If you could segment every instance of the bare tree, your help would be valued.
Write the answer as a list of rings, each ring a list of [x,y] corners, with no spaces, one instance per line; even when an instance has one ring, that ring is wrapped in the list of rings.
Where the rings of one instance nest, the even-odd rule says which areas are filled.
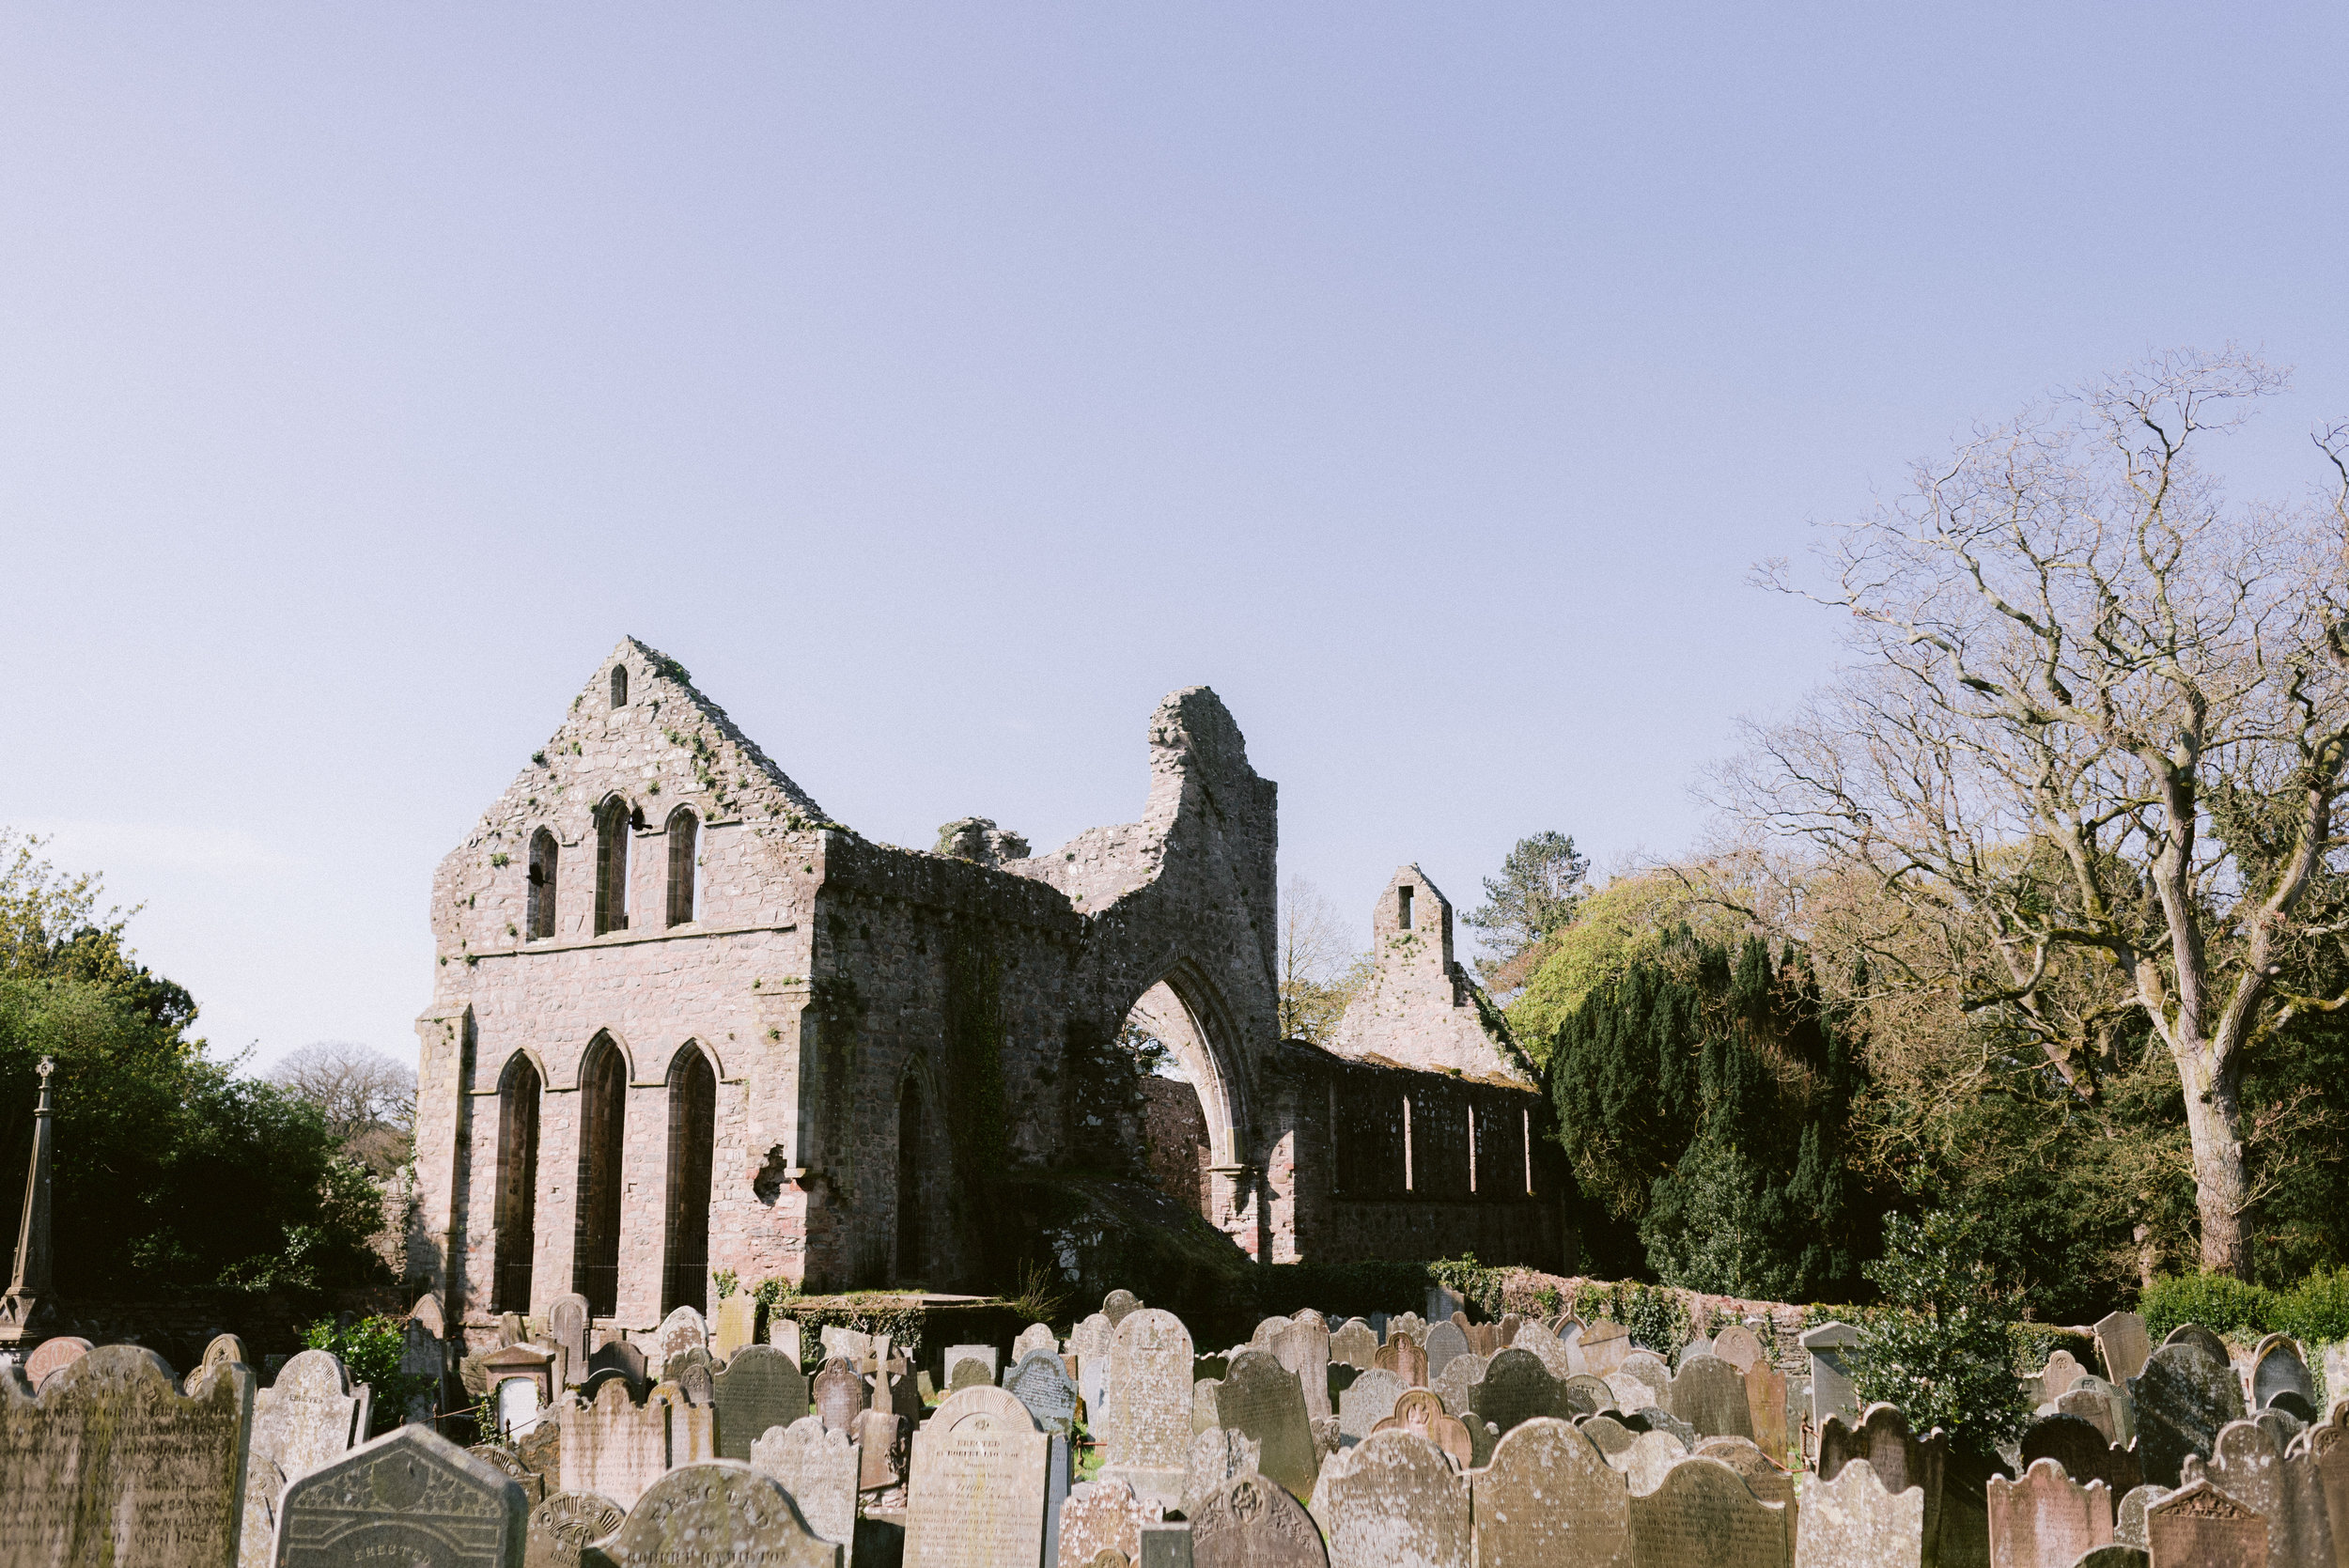
[[[405,1160],[412,1138],[417,1083],[415,1070],[381,1051],[357,1043],[327,1041],[301,1047],[283,1059],[268,1073],[269,1080],[287,1093],[319,1109],[329,1130],[348,1154],[381,1176]]]
[[[1292,875],[1280,892],[1279,1022],[1283,1037],[1326,1045],[1361,979],[1362,954],[1353,946],[1334,908],[1310,880]]]
[[[2232,349],[2217,356],[2175,352],[1971,439],[1948,462],[1916,469],[1912,494],[1845,529],[1822,551],[1837,587],[1813,597],[1849,612],[1855,663],[1788,723],[1750,727],[1749,753],[1723,774],[1729,804],[1877,879],[1900,915],[1874,951],[1912,986],[1952,987],[1965,1009],[2020,1032],[2076,1095],[2092,1100],[2114,1061],[2115,1032],[2140,1017],[2169,1051],[2183,1081],[2205,1269],[2247,1275],[2251,1187],[2241,1085],[2245,1058],[2303,1011],[2349,1005],[2349,995],[2308,995],[2310,977],[2338,972],[2348,917],[2334,823],[2349,755],[2349,581],[2341,553],[2349,513],[2349,427],[2316,434],[2337,483],[2322,504],[2295,507],[2229,504],[2194,456],[2282,377]],[[1785,587],[1782,563],[1764,579]]]

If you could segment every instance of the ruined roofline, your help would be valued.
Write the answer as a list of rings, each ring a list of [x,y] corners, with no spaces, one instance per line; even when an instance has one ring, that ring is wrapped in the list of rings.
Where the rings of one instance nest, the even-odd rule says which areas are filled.
[[[677,691],[772,784],[778,788],[817,827],[852,831],[834,820],[749,737],[723,708],[693,685],[691,675],[680,662],[631,635],[625,635],[597,669],[586,689],[572,703],[572,712],[593,698],[600,686],[608,682],[611,670],[630,652],[637,654],[655,679]]]

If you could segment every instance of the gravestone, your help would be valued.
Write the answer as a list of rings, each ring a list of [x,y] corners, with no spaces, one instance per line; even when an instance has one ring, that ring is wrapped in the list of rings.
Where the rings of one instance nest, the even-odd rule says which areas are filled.
[[[1553,1378],[1562,1383],[1576,1373],[1563,1343],[1541,1324],[1530,1321],[1520,1327],[1512,1347],[1523,1350],[1538,1358]]]
[[[2232,1365],[2232,1354],[2221,1337],[2199,1324],[2188,1322],[2174,1328],[2156,1349],[2176,1344],[2189,1344],[2197,1347],[2220,1365]]]
[[[2055,1461],[2076,1482],[2102,1481],[2117,1501],[2143,1481],[2136,1454],[2109,1443],[2103,1432],[2080,1417],[2060,1413],[2036,1419],[2025,1430],[2019,1441],[2019,1463],[2026,1467],[2042,1458]]]
[[[224,1568],[235,1563],[244,1499],[240,1483],[255,1393],[253,1370],[240,1363],[224,1363],[182,1396],[169,1364],[144,1347],[117,1343],[89,1350],[51,1374],[38,1399],[27,1396],[16,1377],[0,1377],[0,1562],[197,1565]]]
[[[1421,1436],[1407,1431],[1385,1431],[1338,1454],[1326,1467],[1313,1498],[1312,1512],[1326,1536],[1330,1568],[1470,1568],[1474,1541],[1469,1487],[1439,1451]]]
[[[1096,1313],[1073,1326],[1068,1352],[1077,1357],[1079,1391],[1086,1406],[1088,1421],[1097,1436],[1103,1431],[1107,1416],[1106,1392],[1110,1364],[1116,1334],[1105,1314]]]
[[[1910,1431],[1906,1417],[1892,1405],[1880,1403],[1870,1405],[1857,1423],[1848,1424],[1840,1417],[1832,1416],[1821,1426],[1816,1473],[1821,1481],[1831,1481],[1845,1464],[1861,1458],[1869,1462],[1879,1483],[1897,1493],[1913,1486],[1922,1489],[1922,1536],[1929,1555],[1937,1547],[1948,1449],[1946,1435],[1937,1428],[1921,1441]]]
[[[1798,1343],[1810,1354],[1810,1418],[1814,1430],[1823,1429],[1828,1417],[1838,1416],[1847,1424],[1856,1424],[1860,1419],[1860,1406],[1851,1377],[1848,1358],[1859,1343],[1857,1327],[1838,1321],[1825,1322],[1800,1335]]]
[[[2100,1377],[2089,1376],[2081,1379],[2071,1391],[2075,1395],[2087,1392],[2101,1393],[2107,1397],[2114,1425],[2111,1440],[2124,1447],[2134,1443],[2136,1436],[2134,1400],[2125,1388],[2118,1387]]]
[[[336,1357],[323,1350],[305,1350],[289,1358],[272,1386],[255,1393],[245,1473],[243,1515],[238,1560],[246,1568],[268,1568],[274,1548],[277,1501],[288,1482],[321,1467],[367,1438],[371,1399],[366,1384],[352,1390],[348,1370]]]
[[[965,1388],[991,1386],[996,1380],[988,1363],[976,1358],[966,1356],[951,1361],[945,1391],[952,1392]]]
[[[647,1396],[647,1408],[664,1404],[668,1406],[669,1465],[673,1467],[716,1459],[714,1410],[707,1405],[694,1405],[675,1383],[657,1384]]]
[[[2095,1428],[2107,1443],[2122,1446],[2121,1430],[2111,1397],[2099,1389],[2077,1388],[2056,1399],[2054,1404],[2057,1414],[2084,1421]]]
[[[642,1348],[629,1342],[613,1340],[596,1348],[589,1356],[587,1361],[588,1376],[608,1370],[617,1371],[629,1380],[632,1391],[640,1397],[648,1384],[646,1358]]]
[[[874,1337],[862,1331],[839,1325],[821,1325],[817,1329],[821,1359],[843,1358],[857,1366],[875,1358]]]
[[[1060,1354],[1060,1343],[1049,1325],[1042,1323],[1032,1323],[1016,1337],[1011,1349],[1010,1359],[1015,1366],[1033,1351],[1056,1356]]]
[[[1652,1397],[1639,1402],[1641,1405],[1652,1405],[1670,1409],[1669,1394],[1672,1382],[1672,1371],[1662,1358],[1651,1351],[1636,1350],[1626,1355],[1615,1373],[1609,1375],[1610,1384],[1619,1378],[1629,1378],[1643,1384],[1652,1391]]]
[[[429,1564],[433,1568],[510,1568],[523,1558],[529,1505],[521,1485],[423,1426],[404,1425],[290,1483],[279,1502],[279,1529],[273,1559],[276,1568],[342,1568],[354,1563]],[[126,1565],[194,1560],[172,1556],[117,1558]]]
[[[1469,1391],[1485,1372],[1485,1359],[1471,1352],[1452,1358],[1441,1374],[1431,1380],[1431,1390],[1437,1393],[1447,1411],[1464,1419],[1469,1411]]]
[[[1587,1326],[1577,1340],[1570,1342],[1579,1353],[1583,1370],[1604,1378],[1618,1370],[1623,1360],[1634,1348],[1625,1327],[1610,1320],[1602,1319]]]
[[[402,1347],[399,1371],[404,1374],[422,1380],[402,1413],[405,1421],[430,1424],[435,1418],[441,1389],[446,1374],[445,1348],[422,1321],[412,1316],[401,1323]]]
[[[1105,1472],[1126,1481],[1143,1499],[1175,1506],[1190,1457],[1193,1347],[1188,1329],[1173,1313],[1152,1309],[1138,1309],[1126,1315],[1117,1329],[1110,1359]]]
[[[638,1406],[630,1398],[625,1379],[607,1380],[597,1391],[592,1405],[569,1398],[556,1407],[560,1436],[559,1475],[561,1491],[606,1496],[624,1509],[630,1507],[670,1465],[669,1405],[656,1400]]]
[[[1101,1312],[1113,1329],[1122,1325],[1126,1317],[1142,1309],[1143,1303],[1130,1292],[1121,1288],[1111,1291],[1103,1300]]]
[[[2150,1568],[2151,1557],[2141,1548],[2115,1544],[2094,1548],[2077,1559],[2068,1568]]]
[[[827,1427],[845,1431],[854,1427],[858,1415],[868,1407],[868,1389],[863,1377],[847,1358],[835,1356],[827,1359],[812,1383],[811,1392],[816,1410]]]
[[[797,1363],[803,1359],[803,1338],[800,1324],[794,1319],[770,1315],[768,1326],[767,1344],[782,1350]]]
[[[668,1381],[674,1383],[685,1404],[697,1408],[707,1409],[714,1405],[715,1379],[712,1367],[708,1360],[687,1360],[674,1372]]]
[[[1703,1355],[1693,1358],[1670,1383],[1670,1400],[1662,1406],[1691,1426],[1700,1436],[1736,1436],[1753,1439],[1755,1433],[1743,1374],[1734,1364],[1716,1357]]]
[[[1463,1332],[1467,1335],[1471,1352],[1481,1357],[1489,1358],[1502,1346],[1498,1326],[1489,1323],[1462,1325]]]
[[[975,1360],[982,1365],[983,1374],[980,1380],[990,1385],[997,1382],[1000,1369],[999,1353],[994,1345],[967,1343],[948,1346],[943,1354],[942,1364],[947,1374],[949,1389],[955,1386],[955,1377],[960,1363],[966,1360]]]
[[[2265,1568],[2269,1562],[2267,1524],[2255,1510],[2202,1481],[2169,1494],[2145,1510],[2146,1544],[2153,1568]]]
[[[1804,1492],[1797,1531],[1796,1568],[1921,1568],[1923,1547],[1923,1493],[1919,1487],[1889,1492],[1866,1459],[1849,1460],[1831,1482],[1812,1482]]]
[[[1483,1374],[1467,1391],[1468,1411],[1486,1421],[1502,1436],[1526,1421],[1537,1418],[1562,1418],[1569,1412],[1563,1389],[1532,1353],[1512,1346],[1499,1351],[1483,1370]]]
[[[860,1452],[859,1490],[863,1493],[905,1484],[913,1424],[905,1418],[890,1413],[868,1410],[860,1417],[851,1436]]]
[[[818,1417],[803,1416],[787,1426],[769,1428],[752,1444],[752,1468],[777,1481],[791,1495],[808,1527],[820,1538],[841,1545],[844,1568],[851,1560],[863,1466],[859,1445],[848,1434],[827,1428]]]
[[[589,1494],[556,1492],[530,1511],[525,1533],[524,1568],[580,1568],[583,1547],[617,1530],[625,1516],[625,1510],[609,1498]]]
[[[1466,1336],[1456,1325],[1448,1322],[1437,1324],[1430,1328],[1424,1347],[1425,1374],[1430,1388],[1441,1376],[1452,1360],[1470,1353]]]
[[[1630,1444],[1619,1452],[1607,1455],[1610,1466],[1624,1474],[1632,1497],[1647,1496],[1656,1491],[1672,1467],[1689,1455],[1688,1448],[1671,1434],[1656,1431],[1633,1433]]]
[[[2073,1389],[2088,1372],[2067,1349],[2059,1348],[2052,1352],[2043,1369],[2027,1380],[2026,1400],[2034,1409],[2052,1403]]]
[[[2170,1494],[2170,1489],[2153,1485],[2139,1485],[2123,1497],[2116,1510],[2115,1543],[2142,1549],[2145,1545],[2145,1510]]]
[[[2153,1348],[2143,1319],[2134,1312],[2114,1312],[2094,1325],[2092,1330],[2108,1380],[2123,1388],[2140,1372]]]
[[[688,1349],[708,1350],[709,1343],[708,1329],[702,1314],[691,1306],[679,1306],[670,1312],[657,1329],[655,1340],[661,1364],[666,1368],[675,1357]]]
[[[1315,1522],[1297,1499],[1258,1474],[1237,1474],[1186,1511],[1191,1520],[1190,1568],[1327,1568],[1329,1558]]]
[[[1699,1562],[1710,1568],[1788,1568],[1791,1543],[1782,1507],[1758,1500],[1732,1468],[1715,1460],[1688,1458],[1670,1467],[1652,1492],[1643,1495],[1634,1484],[1629,1508],[1633,1568],[1683,1568]],[[1662,1436],[1649,1433],[1641,1440]]]
[[[2145,1481],[2167,1486],[2180,1485],[2182,1462],[2190,1453],[2207,1458],[2220,1427],[2245,1416],[2241,1389],[2230,1366],[2214,1360],[2196,1344],[2171,1343],[2155,1351],[2129,1385],[2139,1436],[2138,1448]]]
[[[1594,1414],[1610,1409],[1621,1409],[1621,1405],[1611,1387],[1606,1380],[1587,1373],[1576,1373],[1565,1379],[1563,1389],[1567,1401],[1576,1407],[1578,1414]]]
[[[2263,1411],[2279,1394],[2295,1393],[2313,1406],[2317,1394],[2316,1385],[2310,1374],[2298,1345],[2287,1338],[2275,1336],[2256,1352],[2251,1375],[2251,1409]]]
[[[904,1416],[918,1422],[925,1407],[917,1378],[910,1373],[907,1361],[892,1358],[867,1375],[868,1398],[871,1407]]]
[[[1065,1568],[1085,1568],[1106,1550],[1129,1562],[1139,1560],[1141,1529],[1146,1511],[1123,1481],[1102,1480],[1079,1484],[1068,1492],[1060,1508],[1058,1562]]]
[[[1766,1352],[1757,1335],[1750,1328],[1741,1324],[1734,1324],[1722,1330],[1714,1340],[1710,1354],[1735,1366],[1741,1374],[1766,1359]]]
[[[1393,1414],[1394,1404],[1408,1386],[1392,1372],[1375,1369],[1361,1374],[1340,1395],[1339,1425],[1342,1446],[1361,1440],[1377,1424]]]
[[[1514,1427],[1498,1443],[1488,1468],[1472,1485],[1474,1556],[1478,1568],[1630,1568],[1629,1494],[1626,1483],[1584,1435],[1563,1421],[1539,1417]]]
[[[1217,1392],[1219,1425],[1240,1433],[1260,1445],[1259,1468],[1262,1474],[1301,1500],[1310,1498],[1320,1467],[1306,1405],[1296,1374],[1265,1351],[1248,1350],[1234,1358]]]
[[[1407,1390],[1397,1401],[1393,1415],[1373,1427],[1373,1436],[1383,1431],[1402,1431],[1426,1439],[1463,1471],[1476,1465],[1475,1446],[1466,1424],[1447,1413],[1430,1389]]]
[[[1792,1474],[1772,1460],[1752,1441],[1736,1437],[1710,1437],[1700,1441],[1692,1452],[1699,1457],[1716,1460],[1728,1466],[1740,1476],[1753,1495],[1764,1501],[1784,1505],[1784,1523],[1790,1535],[1788,1548],[1791,1555],[1799,1534],[1797,1493]]]
[[[596,1549],[612,1568],[728,1568],[754,1562],[765,1568],[840,1568],[842,1548],[815,1535],[785,1487],[740,1461],[713,1460],[680,1466],[661,1478],[630,1512],[617,1531]]]
[[[1374,1369],[1379,1345],[1377,1337],[1361,1318],[1352,1318],[1330,1337],[1330,1353],[1332,1360],[1365,1371]]]
[[[1217,1391],[1221,1386],[1221,1379],[1198,1378],[1193,1383],[1191,1429],[1194,1434],[1214,1428],[1219,1424]]]
[[[2288,1452],[2256,1421],[2230,1422],[2219,1434],[2207,1465],[2187,1460],[2188,1478],[2204,1480],[2262,1515],[2268,1532],[2269,1568],[2296,1568],[2301,1563],[2334,1564],[2338,1545],[2320,1470],[2306,1449],[2295,1446]]]
[[[1326,1420],[1335,1415],[1329,1394],[1331,1335],[1326,1325],[1316,1316],[1308,1321],[1294,1321],[1276,1331],[1269,1348],[1271,1355],[1297,1376],[1309,1420]]]
[[[1078,1390],[1060,1357],[1048,1349],[1033,1349],[1006,1373],[1003,1385],[1028,1409],[1041,1430],[1065,1436],[1072,1433],[1079,1398]]]
[[[808,1384],[797,1362],[777,1347],[746,1343],[711,1380],[717,1457],[752,1461],[754,1443],[771,1428],[790,1426],[807,1416],[810,1401]]]
[[[1689,1357],[1700,1354],[1712,1355],[1714,1348],[1714,1341],[1708,1338],[1691,1338],[1672,1356],[1672,1364],[1675,1371]]]
[[[2052,1457],[2033,1461],[2019,1481],[1994,1475],[1987,1482],[1986,1504],[1990,1559],[1994,1563],[2023,1568],[2065,1568],[2087,1550],[2113,1543],[2112,1492],[2103,1482],[2078,1483]]]
[[[1392,1338],[1377,1351],[1374,1360],[1375,1369],[1393,1372],[1408,1387],[1424,1387],[1428,1385],[1427,1359],[1423,1349],[1408,1338]]]
[[[534,1507],[548,1494],[544,1476],[525,1464],[515,1449],[498,1443],[475,1444],[465,1452],[513,1481],[522,1489],[527,1502]]]
[[[1743,1380],[1755,1444],[1775,1458],[1782,1458],[1790,1451],[1789,1412],[1789,1392],[1786,1376],[1766,1359],[1747,1371]]]
[[[93,1349],[92,1341],[75,1336],[56,1336],[42,1342],[25,1359],[23,1368],[25,1376],[37,1392],[63,1369],[80,1359]]]
[[[1691,1425],[1656,1406],[1648,1406],[1637,1411],[1624,1413],[1619,1419],[1633,1431],[1659,1431],[1677,1437],[1686,1452],[1693,1452],[1701,1437]]]
[[[1051,1438],[1036,1429],[1021,1405],[1000,1389],[981,1386],[951,1394],[913,1436],[904,1568],[1036,1568],[1044,1549]]]
[[[593,1366],[587,1342],[590,1320],[589,1305],[583,1295],[569,1293],[555,1297],[547,1308],[547,1319],[550,1335],[563,1353],[569,1378],[583,1381]]]
[[[739,1291],[720,1300],[710,1328],[709,1349],[720,1361],[728,1360],[741,1350],[756,1343],[757,1300],[754,1296]]]
[[[226,1333],[216,1336],[209,1342],[198,1364],[198,1374],[217,1366],[233,1363],[251,1365],[252,1360],[241,1337],[233,1333]]]
[[[1194,1434],[1190,1447],[1180,1507],[1186,1517],[1193,1516],[1200,1503],[1237,1473],[1258,1473],[1261,1445],[1240,1433],[1213,1425]]]

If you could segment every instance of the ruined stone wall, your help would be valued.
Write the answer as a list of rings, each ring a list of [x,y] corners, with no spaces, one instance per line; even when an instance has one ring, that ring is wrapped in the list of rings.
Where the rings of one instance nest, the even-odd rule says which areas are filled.
[[[1502,1079],[1530,1088],[1533,1078],[1511,1040],[1500,1013],[1486,1001],[1455,955],[1452,905],[1416,864],[1399,867],[1372,909],[1372,971],[1339,1020],[1330,1046],[1338,1054],[1426,1070]]]
[[[1209,1141],[1206,1119],[1195,1086],[1186,1081],[1154,1075],[1143,1081],[1145,1107],[1143,1136],[1145,1141],[1147,1168],[1154,1185],[1170,1197],[1205,1215],[1208,1199]]]

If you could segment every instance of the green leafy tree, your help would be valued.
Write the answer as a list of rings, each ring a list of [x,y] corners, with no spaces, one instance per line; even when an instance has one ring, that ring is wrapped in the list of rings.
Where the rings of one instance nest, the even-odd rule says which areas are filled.
[[[410,1401],[435,1389],[435,1380],[428,1375],[402,1371],[405,1338],[401,1321],[388,1316],[371,1315],[345,1324],[332,1317],[314,1322],[303,1333],[303,1347],[331,1352],[343,1361],[354,1386],[364,1383],[371,1386],[370,1436],[384,1434],[403,1424]]]
[[[1583,896],[1590,866],[1570,835],[1546,831],[1519,840],[1505,857],[1501,876],[1482,879],[1488,902],[1462,917],[1489,951],[1477,960],[1480,973],[1491,984],[1513,961],[1570,924]]]
[[[1998,1286],[1974,1223],[1949,1211],[1935,1211],[1919,1219],[1896,1215],[1886,1219],[1884,1254],[1865,1268],[1890,1304],[1864,1314],[1853,1360],[1853,1385],[1862,1404],[1882,1401],[1899,1406],[1919,1436],[1937,1425],[1949,1434],[1953,1451],[1980,1462],[1995,1462],[1998,1444],[2017,1438],[2030,1414],[2013,1368],[2014,1294]]]

